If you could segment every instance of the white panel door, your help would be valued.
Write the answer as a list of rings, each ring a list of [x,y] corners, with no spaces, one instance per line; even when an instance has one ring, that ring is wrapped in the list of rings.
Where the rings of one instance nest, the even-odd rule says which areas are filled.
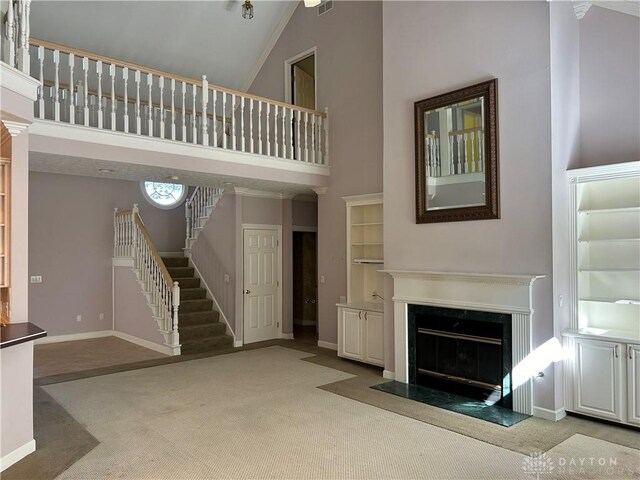
[[[362,311],[340,308],[338,309],[339,321],[338,355],[343,357],[358,360],[363,360],[362,325]]]
[[[278,268],[279,264],[278,251],[278,230],[244,229],[244,266],[243,270],[244,322],[244,344],[277,338],[279,331],[279,321]]]
[[[366,311],[363,314],[365,319],[364,324],[364,341],[365,345],[364,349],[365,355],[364,360],[369,363],[384,366],[384,325],[383,314],[378,312]]]
[[[627,388],[628,392],[627,411],[628,422],[636,425],[640,425],[640,345],[627,345]]]
[[[622,380],[621,376],[624,358],[624,352],[621,344],[611,342],[578,338],[576,342],[576,370],[575,395],[576,411],[587,414],[614,420],[621,420]]]

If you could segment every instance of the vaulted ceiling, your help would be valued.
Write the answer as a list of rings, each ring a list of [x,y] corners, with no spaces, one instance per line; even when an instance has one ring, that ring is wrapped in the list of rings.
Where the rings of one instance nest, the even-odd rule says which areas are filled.
[[[253,0],[254,18],[246,21],[241,15],[242,0],[168,1],[36,1],[31,5],[31,36],[134,63],[197,79],[206,74],[210,83],[237,89],[247,89],[260,65],[261,56],[268,52],[297,6],[298,1],[279,1]]]

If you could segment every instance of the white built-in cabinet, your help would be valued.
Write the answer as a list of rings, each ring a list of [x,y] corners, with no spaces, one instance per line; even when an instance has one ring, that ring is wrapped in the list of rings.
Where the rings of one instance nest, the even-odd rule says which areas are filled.
[[[377,365],[384,366],[384,324],[383,301],[384,275],[379,271],[383,269],[383,194],[371,194],[348,197],[343,197],[346,203],[347,231],[347,300],[338,304],[338,356]]]
[[[617,422],[640,425],[639,397],[640,393],[640,295],[640,162],[629,163],[573,170],[569,172],[570,197],[571,269],[571,328],[563,332],[563,342],[568,355],[566,360],[565,391],[567,410]]]

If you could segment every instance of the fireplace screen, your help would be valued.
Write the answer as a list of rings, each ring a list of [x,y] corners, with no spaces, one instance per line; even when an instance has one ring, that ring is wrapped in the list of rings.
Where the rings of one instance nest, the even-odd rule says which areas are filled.
[[[511,408],[510,389],[511,349],[511,328],[510,315],[409,305],[409,331],[410,353],[414,352],[410,361],[410,383],[458,394]]]

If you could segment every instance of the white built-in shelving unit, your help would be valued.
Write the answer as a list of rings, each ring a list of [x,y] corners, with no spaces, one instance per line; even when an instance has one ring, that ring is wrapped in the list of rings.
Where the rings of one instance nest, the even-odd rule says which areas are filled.
[[[383,269],[383,194],[369,194],[343,198],[346,202],[347,232],[347,291],[346,302],[338,303],[338,355],[343,357],[383,366],[384,362],[383,321],[383,303],[384,275],[379,271]]]
[[[563,333],[565,346],[569,352],[565,387],[568,410],[625,423],[640,424],[640,379],[638,375],[640,371],[640,161],[621,164],[573,170],[569,172],[572,267],[572,307],[571,328]]]

